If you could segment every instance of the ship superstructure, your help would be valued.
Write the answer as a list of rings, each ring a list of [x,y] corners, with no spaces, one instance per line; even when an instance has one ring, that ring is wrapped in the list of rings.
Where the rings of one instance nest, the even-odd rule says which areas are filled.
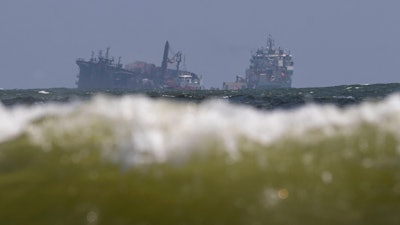
[[[291,87],[294,64],[292,56],[289,51],[285,51],[282,47],[275,48],[274,41],[271,36],[268,36],[267,43],[267,47],[261,48],[256,51],[251,57],[250,61],[250,65],[246,72],[246,80],[248,88],[270,88]]]
[[[246,70],[245,77],[237,76],[236,81],[234,82],[223,82],[223,89],[227,90],[250,89],[258,89],[281,88],[291,88],[294,65],[292,55],[281,47],[275,48],[275,44],[270,34],[267,39],[267,46],[258,49],[255,53],[251,55],[250,64],[249,68]]]
[[[180,70],[180,66],[182,55],[180,51],[169,58],[170,48],[168,41],[165,44],[162,62],[160,68],[154,64],[143,62],[135,62],[122,66],[120,57],[115,64],[114,58],[109,56],[109,47],[103,56],[103,51],[99,51],[98,56],[94,57],[93,51],[90,60],[78,59],[76,62],[79,67],[78,81],[76,83],[78,88],[87,89],[102,89],[100,88],[117,89],[146,90],[153,89],[184,89],[197,90],[202,89],[201,76],[191,72],[183,70]],[[168,68],[169,64],[174,64],[176,68]],[[184,82],[182,82],[182,77],[183,73],[185,76]]]

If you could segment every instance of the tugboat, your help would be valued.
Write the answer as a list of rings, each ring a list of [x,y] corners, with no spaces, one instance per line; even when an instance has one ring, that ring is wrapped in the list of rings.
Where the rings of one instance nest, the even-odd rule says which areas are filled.
[[[202,89],[201,82],[201,76],[188,71],[180,71],[179,67],[181,60],[181,52],[176,53],[170,59],[169,55],[170,51],[169,43],[168,40],[165,44],[163,57],[161,66],[157,67],[156,65],[144,62],[137,62],[128,64],[124,67],[121,63],[121,58],[119,58],[117,63],[114,63],[114,58],[109,58],[109,47],[103,57],[103,51],[99,51],[98,57],[94,57],[94,52],[92,52],[92,56],[90,60],[78,59],[76,62],[79,67],[78,81],[76,82],[78,89],[119,89],[142,90],[183,89],[181,90],[198,90]],[[167,64],[175,64],[177,69],[169,69]]]
[[[237,79],[236,82],[224,82],[224,89],[233,89],[230,87],[240,87],[239,89],[247,88],[250,89],[259,89],[282,88],[290,88],[292,83],[292,77],[294,69],[293,64],[294,66],[293,58],[290,52],[285,50],[281,47],[275,48],[274,41],[270,34],[267,39],[267,47],[263,47],[258,49],[255,54],[252,55],[250,61],[250,66],[246,71],[246,75],[245,79]]]

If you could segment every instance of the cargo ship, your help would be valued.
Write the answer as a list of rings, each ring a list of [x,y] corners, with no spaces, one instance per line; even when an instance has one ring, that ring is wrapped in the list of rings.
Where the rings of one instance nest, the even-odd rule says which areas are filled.
[[[79,67],[78,79],[76,83],[79,89],[118,89],[141,90],[163,90],[168,89],[175,90],[199,90],[203,89],[202,82],[202,77],[192,72],[184,70],[180,70],[180,64],[182,60],[182,53],[178,52],[171,57],[169,56],[170,50],[169,42],[166,40],[161,67],[154,64],[143,62],[135,62],[123,66],[121,62],[121,56],[116,63],[114,57],[109,57],[109,47],[103,56],[103,51],[99,51],[98,56],[94,57],[94,52],[89,60],[81,59],[77,59],[76,63]],[[175,65],[175,69],[168,68],[171,64]]]
[[[223,82],[223,89],[227,90],[250,89],[259,89],[282,88],[290,88],[292,84],[292,77],[294,69],[294,65],[293,58],[290,52],[280,47],[276,48],[274,41],[270,34],[267,39],[267,46],[260,48],[251,56],[249,68],[246,70],[245,77],[237,76],[236,82]]]

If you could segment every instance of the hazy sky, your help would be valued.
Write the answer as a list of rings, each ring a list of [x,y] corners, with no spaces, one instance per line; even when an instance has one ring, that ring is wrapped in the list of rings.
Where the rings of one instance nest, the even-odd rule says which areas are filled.
[[[251,53],[259,47],[266,45],[267,34],[271,34],[275,40],[276,44],[290,50],[294,57],[295,67],[293,82],[294,87],[330,86],[334,85],[400,82],[399,70],[400,62],[400,1],[395,0],[210,0],[56,0],[0,0],[0,88],[23,88],[76,87],[75,82],[79,67],[74,63],[77,58],[90,58],[91,52],[111,47],[110,54],[116,57],[121,56],[124,64],[139,60],[161,65],[163,47],[166,40],[170,42],[173,51],[181,50],[186,57],[187,69],[203,76],[204,84],[208,87],[222,87],[222,81],[233,81],[236,75],[243,75],[248,66]]]

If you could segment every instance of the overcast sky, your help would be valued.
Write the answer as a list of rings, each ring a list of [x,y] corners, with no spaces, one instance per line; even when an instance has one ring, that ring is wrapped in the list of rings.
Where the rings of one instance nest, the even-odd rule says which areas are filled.
[[[399,82],[400,50],[400,1],[395,0],[199,0],[13,0],[0,0],[0,88],[24,88],[75,87],[76,76],[79,71],[74,61],[78,58],[90,58],[91,52],[111,47],[111,55],[122,58],[122,63],[126,64],[138,60],[160,65],[165,41],[169,40],[173,51],[181,50],[185,56],[187,69],[203,76],[205,87],[222,87],[222,81],[233,81],[236,75],[244,75],[251,55],[258,47],[265,46],[267,34],[272,34],[277,45],[290,50],[294,57],[295,67],[293,82],[293,87],[306,87],[329,86],[347,84],[366,84]]]

